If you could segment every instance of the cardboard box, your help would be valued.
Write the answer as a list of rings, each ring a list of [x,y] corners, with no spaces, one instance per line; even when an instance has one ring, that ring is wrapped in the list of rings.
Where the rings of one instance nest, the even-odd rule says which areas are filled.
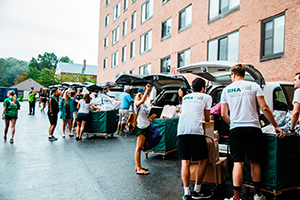
[[[208,164],[212,164],[214,163],[213,148],[212,140],[210,138],[206,138],[208,150]],[[217,139],[214,139],[215,151],[215,161],[218,161],[219,159],[219,143]]]
[[[222,184],[226,179],[228,176],[228,164],[227,157],[220,157],[218,161],[216,163],[217,178],[218,184]],[[211,164],[209,164],[208,163],[207,168],[205,175],[203,179],[203,183],[215,183],[214,168],[215,167]],[[198,163],[192,163],[190,166],[190,181],[195,181],[196,171]]]
[[[203,121],[202,124],[203,122],[204,135],[210,136],[210,137],[214,138],[214,122],[215,121],[211,120],[208,122]]]
[[[220,140],[219,139],[219,134],[217,130],[215,131],[214,132],[214,139]]]

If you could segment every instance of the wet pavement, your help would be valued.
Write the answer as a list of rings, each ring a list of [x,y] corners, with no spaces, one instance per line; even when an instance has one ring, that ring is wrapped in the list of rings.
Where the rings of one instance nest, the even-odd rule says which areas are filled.
[[[135,167],[134,156],[136,137],[132,134],[128,134],[126,138],[123,136],[115,136],[106,138],[102,136],[91,137],[87,138],[84,135],[82,141],[76,141],[74,137],[71,139],[66,131],[66,138],[62,138],[61,120],[59,119],[54,135],[58,137],[58,141],[51,142],[47,140],[49,124],[47,115],[40,113],[38,105],[36,107],[36,113],[34,116],[28,115],[28,102],[22,102],[16,127],[15,142],[11,144],[7,142],[0,141],[0,199],[56,199],[119,199],[123,200],[143,199],[147,200],[162,199],[181,199],[183,193],[182,184],[180,176],[180,162],[176,157],[176,153],[170,153],[163,160],[162,156],[154,154],[149,154],[147,159],[144,153],[142,153],[141,160],[143,166],[148,168],[151,174],[146,176],[136,175],[134,168]],[[224,185],[220,186],[216,191],[214,196],[209,199],[219,200],[231,196],[231,178],[228,178]],[[277,199],[299,199],[300,194],[298,189],[283,194]],[[243,200],[252,199],[251,190],[249,195],[244,193]],[[0,126],[0,130],[3,132],[5,122],[1,121]],[[2,113],[3,106],[1,101],[0,106],[0,112]],[[266,194],[268,199],[272,199],[270,194]],[[210,185],[205,185],[204,188],[209,189]],[[10,129],[7,137],[10,138]]]

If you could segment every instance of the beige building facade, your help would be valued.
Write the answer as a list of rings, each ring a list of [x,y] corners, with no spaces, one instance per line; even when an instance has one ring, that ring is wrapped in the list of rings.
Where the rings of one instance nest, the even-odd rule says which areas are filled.
[[[300,0],[270,0],[266,1],[258,0],[164,0],[101,0],[100,5],[99,36],[98,63],[97,82],[114,81],[118,73],[153,74],[163,72],[169,72],[174,73],[178,67],[192,63],[210,60],[225,60],[249,63],[258,68],[267,81],[292,81],[295,73],[300,71]],[[190,82],[193,76],[185,75]]]

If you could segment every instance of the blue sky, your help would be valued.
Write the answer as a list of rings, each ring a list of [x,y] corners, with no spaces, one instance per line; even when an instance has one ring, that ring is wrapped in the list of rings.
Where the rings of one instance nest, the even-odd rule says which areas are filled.
[[[0,0],[0,58],[13,57],[22,60],[30,61],[32,57],[36,57],[44,52],[55,53],[57,57],[68,56],[76,63],[82,63],[85,58],[88,65],[97,65],[98,44],[100,0],[90,0],[86,1],[78,0]]]

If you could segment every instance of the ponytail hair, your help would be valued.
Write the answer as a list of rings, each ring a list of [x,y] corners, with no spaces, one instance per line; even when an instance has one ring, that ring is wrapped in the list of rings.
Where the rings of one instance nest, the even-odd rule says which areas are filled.
[[[17,97],[13,90],[11,90],[8,92],[8,96],[9,96],[13,97],[14,101],[14,105],[16,103],[16,99]]]

